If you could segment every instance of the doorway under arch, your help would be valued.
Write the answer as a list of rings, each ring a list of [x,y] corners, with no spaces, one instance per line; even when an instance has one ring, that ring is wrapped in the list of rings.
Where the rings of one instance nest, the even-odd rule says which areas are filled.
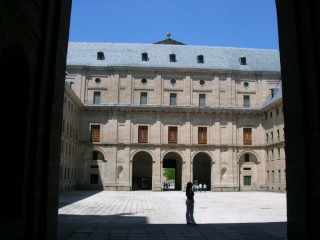
[[[148,152],[144,151],[140,151],[134,155],[132,162],[132,190],[152,190],[152,170],[153,162],[152,157]]]
[[[164,155],[162,163],[162,168],[167,169],[174,169],[174,185],[173,190],[181,190],[182,188],[182,159],[180,155],[178,153],[174,152],[169,152]]]
[[[200,152],[195,155],[193,159],[193,182],[196,184],[204,184],[204,182],[207,186],[207,190],[210,191],[211,189],[211,159],[207,153]]]
[[[257,156],[251,152],[243,152],[239,157],[239,191],[251,191],[260,190],[260,186],[258,183],[258,167],[257,169],[258,160]]]

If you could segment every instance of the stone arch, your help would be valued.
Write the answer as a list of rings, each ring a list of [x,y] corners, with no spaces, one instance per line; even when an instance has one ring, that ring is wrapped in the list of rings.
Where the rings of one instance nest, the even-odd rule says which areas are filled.
[[[147,151],[143,150],[140,150],[135,152],[132,156],[132,184],[131,189],[134,190],[152,190],[152,176],[153,158],[151,154]]]
[[[81,173],[81,179],[79,182],[79,186],[80,184],[81,188],[93,190],[103,190],[103,183],[102,176],[104,176],[104,172],[103,163],[107,161],[105,152],[101,148],[97,147],[88,147],[82,152],[81,159],[82,159],[81,163],[81,167],[83,170]]]
[[[167,151],[162,154],[161,166],[163,170],[161,171],[162,173],[163,174],[166,168],[169,168],[174,169],[174,173],[175,173],[174,177],[174,181],[171,183],[175,185],[170,189],[175,190],[182,190],[182,180],[183,172],[182,174],[183,155],[181,152],[177,151]]]
[[[244,150],[245,151],[240,152],[238,156],[239,172],[239,190],[242,191],[251,191],[260,190],[260,185],[258,181],[258,164],[260,163],[258,154],[256,152],[249,150],[248,151]]]

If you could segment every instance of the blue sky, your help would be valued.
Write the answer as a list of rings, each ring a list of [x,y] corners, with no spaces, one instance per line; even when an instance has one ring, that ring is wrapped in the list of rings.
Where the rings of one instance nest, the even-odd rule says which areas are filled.
[[[279,49],[278,40],[277,20],[275,4],[275,0],[73,0],[72,7],[69,41],[78,42],[106,42],[129,43],[153,43],[158,41],[165,40],[167,32],[171,33],[171,38],[189,45],[218,46],[251,48],[272,49]]]

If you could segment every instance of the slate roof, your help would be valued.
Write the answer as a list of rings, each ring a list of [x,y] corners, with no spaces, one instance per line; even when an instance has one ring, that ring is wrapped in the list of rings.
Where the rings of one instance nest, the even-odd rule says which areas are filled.
[[[269,71],[280,72],[280,64],[279,51],[266,49],[240,48],[224,47],[206,46],[184,45],[158,44],[121,43],[85,42],[69,42],[68,46],[67,61],[67,65],[111,67],[119,66],[122,67],[132,67],[177,68],[205,69],[220,70],[258,71]],[[104,52],[105,60],[97,60],[97,52]],[[169,62],[169,54],[176,54],[176,62]],[[239,60],[240,57],[246,57],[246,61],[247,65],[240,65]],[[198,63],[197,58],[198,55],[203,55],[204,59],[204,63]],[[142,53],[148,53],[148,61],[142,61]]]

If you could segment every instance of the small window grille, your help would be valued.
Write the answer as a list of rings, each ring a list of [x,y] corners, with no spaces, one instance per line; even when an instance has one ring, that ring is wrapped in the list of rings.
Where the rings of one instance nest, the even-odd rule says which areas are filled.
[[[197,58],[198,63],[204,63],[204,56],[202,55],[198,55]]]
[[[149,53],[142,53],[142,61],[149,61],[148,54]]]
[[[240,65],[247,65],[246,58],[247,57],[240,57],[239,60]]]
[[[104,53],[102,52],[97,52],[97,60],[104,60],[105,58]]]
[[[170,54],[169,56],[170,62],[176,62],[177,60],[176,59],[176,55],[174,54]]]

